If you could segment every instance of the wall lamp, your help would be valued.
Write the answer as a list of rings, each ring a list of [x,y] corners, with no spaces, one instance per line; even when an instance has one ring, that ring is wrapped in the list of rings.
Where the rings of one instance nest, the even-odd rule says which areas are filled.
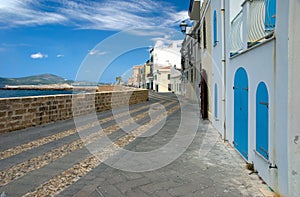
[[[185,21],[184,19],[180,24],[180,26],[181,32],[188,36],[189,36],[195,39],[198,39],[200,35],[199,36],[199,31],[198,34],[194,33],[186,33],[186,30],[188,26],[186,22]]]

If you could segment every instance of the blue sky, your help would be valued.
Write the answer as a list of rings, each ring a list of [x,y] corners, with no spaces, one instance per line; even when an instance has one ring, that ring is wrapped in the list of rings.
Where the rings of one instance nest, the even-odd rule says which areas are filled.
[[[183,39],[178,26],[182,20],[188,18],[187,11],[189,4],[189,0],[63,0],[0,0],[0,77],[20,77],[46,73],[54,74],[69,79],[93,81],[98,80],[105,82],[114,82],[116,76],[125,74],[133,65],[142,64],[149,58],[148,50],[156,40],[163,39],[167,40],[176,39]]]

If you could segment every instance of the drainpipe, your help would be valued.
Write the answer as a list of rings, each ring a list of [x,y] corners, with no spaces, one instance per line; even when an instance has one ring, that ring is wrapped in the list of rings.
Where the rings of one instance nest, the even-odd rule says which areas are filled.
[[[227,46],[226,43],[227,39],[226,38],[226,17],[225,12],[226,0],[222,0],[221,15],[222,13],[222,30],[223,44],[222,48],[223,52],[222,58],[223,76],[223,85],[224,83],[223,90],[223,100],[222,98],[223,105],[223,109],[224,129],[224,141],[227,141],[226,130],[226,63],[227,65],[226,58],[227,58],[226,53],[227,52],[226,47]]]

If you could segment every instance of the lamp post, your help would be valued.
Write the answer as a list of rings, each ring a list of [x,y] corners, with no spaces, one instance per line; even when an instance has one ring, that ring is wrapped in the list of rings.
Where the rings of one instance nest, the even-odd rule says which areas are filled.
[[[200,37],[199,33],[201,32],[196,33],[198,34],[194,33],[186,33],[186,28],[187,30],[188,25],[185,21],[184,19],[180,24],[179,27],[180,25],[181,32],[188,36],[189,36],[195,39],[197,39]]]

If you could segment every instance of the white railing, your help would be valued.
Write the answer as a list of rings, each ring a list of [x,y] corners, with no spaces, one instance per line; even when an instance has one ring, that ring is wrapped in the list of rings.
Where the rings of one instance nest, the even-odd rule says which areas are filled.
[[[242,35],[243,29],[242,30],[243,24],[243,20],[242,16],[243,12],[241,11],[233,20],[231,23],[230,41],[230,52],[234,53],[239,51],[243,49],[243,33]]]
[[[243,5],[241,12],[233,19],[231,23],[230,42],[231,43],[230,47],[230,51],[232,55],[233,55],[244,49],[249,48],[259,43],[264,41],[273,34],[274,28],[268,28],[265,26],[270,26],[270,24],[265,24],[266,22],[272,20],[270,19],[266,20],[266,15],[269,16],[268,10],[266,7],[266,1],[268,5],[270,1],[262,0],[248,0]],[[275,15],[271,17],[276,17]],[[267,10],[267,14],[266,11]]]
[[[248,25],[248,42],[252,43],[257,41],[265,37],[267,34],[265,30],[265,0],[252,0],[254,1],[249,1],[249,6]]]

